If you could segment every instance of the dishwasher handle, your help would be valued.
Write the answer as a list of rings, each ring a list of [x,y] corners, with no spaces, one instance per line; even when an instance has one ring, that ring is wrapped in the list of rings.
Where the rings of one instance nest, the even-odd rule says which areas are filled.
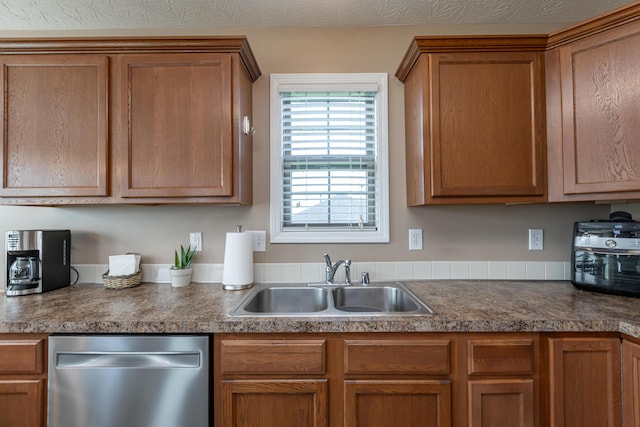
[[[55,354],[55,369],[125,368],[136,369],[163,369],[186,368],[200,368],[202,364],[200,352],[70,352],[60,351]]]

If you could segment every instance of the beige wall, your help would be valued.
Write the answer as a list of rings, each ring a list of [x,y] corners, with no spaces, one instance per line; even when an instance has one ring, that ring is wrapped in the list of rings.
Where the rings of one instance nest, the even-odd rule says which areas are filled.
[[[574,221],[607,217],[610,205],[572,204],[423,207],[406,208],[404,165],[403,86],[393,75],[413,35],[504,33],[548,33],[559,26],[478,26],[474,27],[404,27],[231,29],[188,31],[180,30],[111,32],[103,31],[64,33],[0,33],[4,37],[28,36],[145,35],[199,35],[246,34],[263,73],[254,86],[254,121],[257,131],[254,141],[254,204],[250,207],[183,206],[39,207],[0,207],[0,221],[3,230],[11,229],[64,227],[72,229],[72,259],[74,264],[106,263],[108,255],[131,251],[141,253],[146,263],[170,263],[175,245],[188,242],[189,231],[203,231],[204,251],[196,257],[196,263],[222,263],[225,232],[234,230],[235,224],[244,224],[245,229],[269,229],[269,157],[269,77],[270,73],[329,72],[385,72],[389,74],[390,204],[391,244],[345,244],[267,245],[267,252],[255,254],[255,262],[322,262],[322,252],[328,251],[336,258],[349,257],[355,261],[448,260],[569,261],[571,225]],[[545,232],[544,252],[527,251],[527,228],[542,228]],[[424,228],[424,250],[420,252],[407,250],[409,228]]]

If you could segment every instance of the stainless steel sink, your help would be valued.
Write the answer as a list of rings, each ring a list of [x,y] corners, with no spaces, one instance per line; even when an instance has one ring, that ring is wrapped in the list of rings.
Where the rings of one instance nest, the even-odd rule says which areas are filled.
[[[436,314],[433,310],[403,285],[399,283],[384,283],[380,284],[340,286],[328,286],[323,284],[302,286],[298,285],[258,285],[228,314],[233,317],[302,317],[375,316],[400,316],[425,315]]]
[[[282,313],[305,312],[316,312],[324,310],[328,307],[328,293],[325,289],[304,287],[269,287],[264,289],[259,290],[243,307],[246,312],[253,313]]]
[[[349,312],[411,312],[419,310],[419,305],[408,292],[396,286],[382,286],[380,287],[343,287],[333,290],[334,303],[337,310]]]

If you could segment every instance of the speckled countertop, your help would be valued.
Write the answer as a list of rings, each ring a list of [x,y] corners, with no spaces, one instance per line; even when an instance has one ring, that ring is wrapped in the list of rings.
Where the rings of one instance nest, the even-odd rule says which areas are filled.
[[[619,331],[640,339],[640,298],[627,298],[579,291],[566,281],[484,281],[453,280],[443,281],[403,282],[417,295],[431,306],[438,314],[412,317],[286,318],[233,318],[226,315],[250,291],[223,291],[220,284],[195,284],[182,288],[173,288],[167,284],[143,284],[135,288],[119,290],[106,289],[100,285],[78,285],[39,295],[12,297],[0,296],[0,332],[29,333],[201,333],[234,332],[452,332],[569,331]]]

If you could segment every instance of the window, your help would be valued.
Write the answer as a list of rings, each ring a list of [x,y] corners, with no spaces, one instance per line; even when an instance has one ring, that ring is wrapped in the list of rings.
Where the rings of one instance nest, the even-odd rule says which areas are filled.
[[[271,74],[271,243],[306,243],[389,242],[388,219],[387,103],[387,74]]]

